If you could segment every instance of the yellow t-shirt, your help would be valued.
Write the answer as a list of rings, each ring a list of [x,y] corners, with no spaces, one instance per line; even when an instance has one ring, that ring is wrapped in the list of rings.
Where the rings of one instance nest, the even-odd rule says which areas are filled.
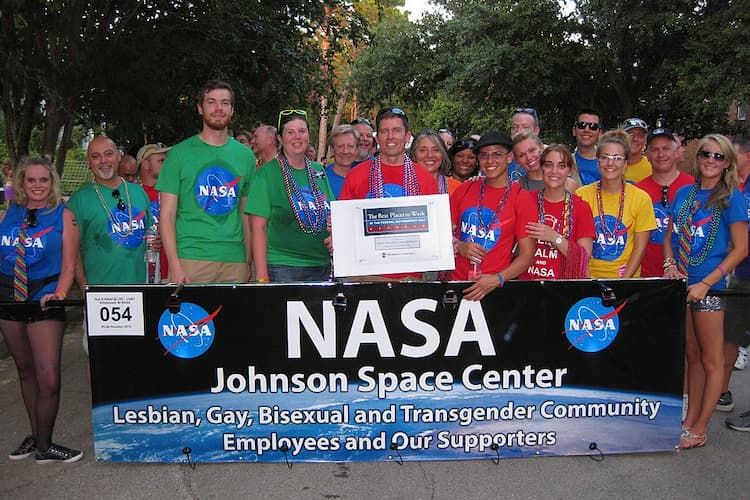
[[[589,264],[589,271],[592,278],[621,278],[633,251],[635,233],[656,229],[655,217],[651,199],[646,192],[630,184],[626,184],[625,198],[622,221],[614,228],[619,213],[620,199],[620,193],[613,194],[602,192],[602,200],[606,229],[602,228],[597,199],[597,189],[598,183],[593,183],[577,189],[576,193],[590,205],[594,217],[595,237],[593,244],[592,254]],[[640,265],[633,276],[640,277]]]
[[[652,167],[647,157],[644,154],[637,163],[631,165],[627,163],[625,170],[625,180],[630,183],[634,184],[639,182],[652,174]]]

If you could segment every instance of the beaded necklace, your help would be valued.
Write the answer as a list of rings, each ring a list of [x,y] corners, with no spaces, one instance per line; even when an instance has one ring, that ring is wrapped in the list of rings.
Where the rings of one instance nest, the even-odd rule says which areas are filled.
[[[500,199],[491,219],[486,224],[482,217],[483,203],[485,192],[485,186],[487,182],[486,178],[483,178],[481,182],[477,208],[477,212],[479,223],[480,234],[484,235],[484,239],[492,225],[499,217],[509,197],[512,185],[509,181],[506,185],[504,192]]]
[[[697,182],[691,188],[685,200],[681,206],[676,219],[677,226],[679,230],[678,237],[679,241],[678,256],[678,269],[685,275],[688,265],[693,266],[697,266],[703,263],[713,248],[717,236],[721,218],[721,210],[718,203],[714,204],[711,210],[711,219],[709,224],[707,240],[697,255],[692,255],[692,243],[694,235],[691,231],[694,216],[700,210],[701,206],[698,200],[696,200],[696,194],[700,188]]]
[[[553,229],[557,230],[562,235],[564,239],[569,239],[572,231],[573,221],[572,196],[570,192],[566,190],[565,192],[563,212],[563,227],[561,232],[559,227],[560,223],[559,219],[553,226]],[[544,198],[544,189],[538,192],[537,198],[539,222],[545,225]],[[550,242],[546,242],[549,246],[553,246]]]
[[[100,190],[99,185],[95,180],[92,180],[92,184],[101,204],[111,223],[111,227],[120,235],[129,236],[133,234],[133,230],[131,226],[132,220],[132,206],[126,181],[120,177],[121,185],[124,186],[125,197],[128,214],[128,219],[127,224],[123,224],[119,221],[114,213],[107,204]]]
[[[300,188],[293,176],[292,168],[284,154],[280,152],[277,156],[278,161],[281,168],[282,177],[285,189],[290,206],[300,228],[304,232],[308,234],[319,233],[325,229],[327,222],[327,213],[326,200],[324,195],[315,182],[315,173],[308,158],[304,158],[307,176],[314,202],[314,207],[312,210],[303,196]],[[305,219],[302,218],[302,212],[304,213]]]
[[[447,177],[441,173],[438,173],[438,194],[444,194],[448,193],[448,186]]]
[[[403,168],[403,179],[402,183],[405,196],[415,196],[419,194],[419,187],[414,164],[409,156],[404,153]],[[373,198],[380,198],[384,197],[384,188],[382,166],[382,161],[379,155],[371,163],[369,174],[369,190]]]
[[[618,226],[622,224],[624,211],[625,199],[625,181],[622,182],[622,187],[620,195],[618,215],[611,233],[604,218],[605,213],[604,212],[601,185],[601,181],[597,181],[597,194],[598,215],[602,232],[607,240],[613,240],[617,232]]]

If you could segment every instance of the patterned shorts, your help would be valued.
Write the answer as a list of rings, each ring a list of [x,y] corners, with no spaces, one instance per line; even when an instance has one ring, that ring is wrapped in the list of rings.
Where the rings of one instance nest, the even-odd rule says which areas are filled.
[[[688,303],[692,312],[713,312],[726,310],[726,301],[724,297],[708,295],[702,300]]]

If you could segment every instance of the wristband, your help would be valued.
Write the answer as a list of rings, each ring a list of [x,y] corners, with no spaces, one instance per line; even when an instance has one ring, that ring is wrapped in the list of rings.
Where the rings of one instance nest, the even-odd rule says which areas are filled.
[[[674,258],[668,257],[663,260],[663,269],[667,269],[669,267],[676,265],[676,261]]]
[[[700,280],[700,283],[702,283],[710,288],[713,286],[711,285],[705,281],[704,280]]]
[[[721,272],[722,278],[726,277],[727,273],[724,268],[723,268],[721,264],[718,264],[717,267],[717,269]]]
[[[54,293],[53,291],[53,295],[58,296],[56,297],[61,297],[61,300],[63,300],[67,297],[66,293],[62,292],[55,291]]]
[[[270,278],[266,277],[262,277],[264,278],[256,278],[256,282],[259,283],[270,283]]]
[[[499,280],[499,287],[500,287],[504,286],[505,280],[505,279],[501,273],[497,273],[496,276]]]

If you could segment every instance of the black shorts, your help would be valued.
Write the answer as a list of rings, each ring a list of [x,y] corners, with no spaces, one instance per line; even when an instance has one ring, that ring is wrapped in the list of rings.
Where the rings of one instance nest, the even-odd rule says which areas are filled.
[[[0,320],[17,321],[27,324],[45,320],[56,320],[64,322],[66,317],[64,307],[59,307],[49,308],[45,311],[37,304],[29,304],[27,305],[20,305],[0,307]]]
[[[741,346],[748,346],[750,343],[750,317],[748,314],[748,305],[750,305],[750,295],[742,296],[727,296],[727,308],[725,313],[724,330],[724,337],[726,341],[737,344]],[[750,294],[750,280],[742,280],[733,276],[730,282],[729,289],[742,291]]]

